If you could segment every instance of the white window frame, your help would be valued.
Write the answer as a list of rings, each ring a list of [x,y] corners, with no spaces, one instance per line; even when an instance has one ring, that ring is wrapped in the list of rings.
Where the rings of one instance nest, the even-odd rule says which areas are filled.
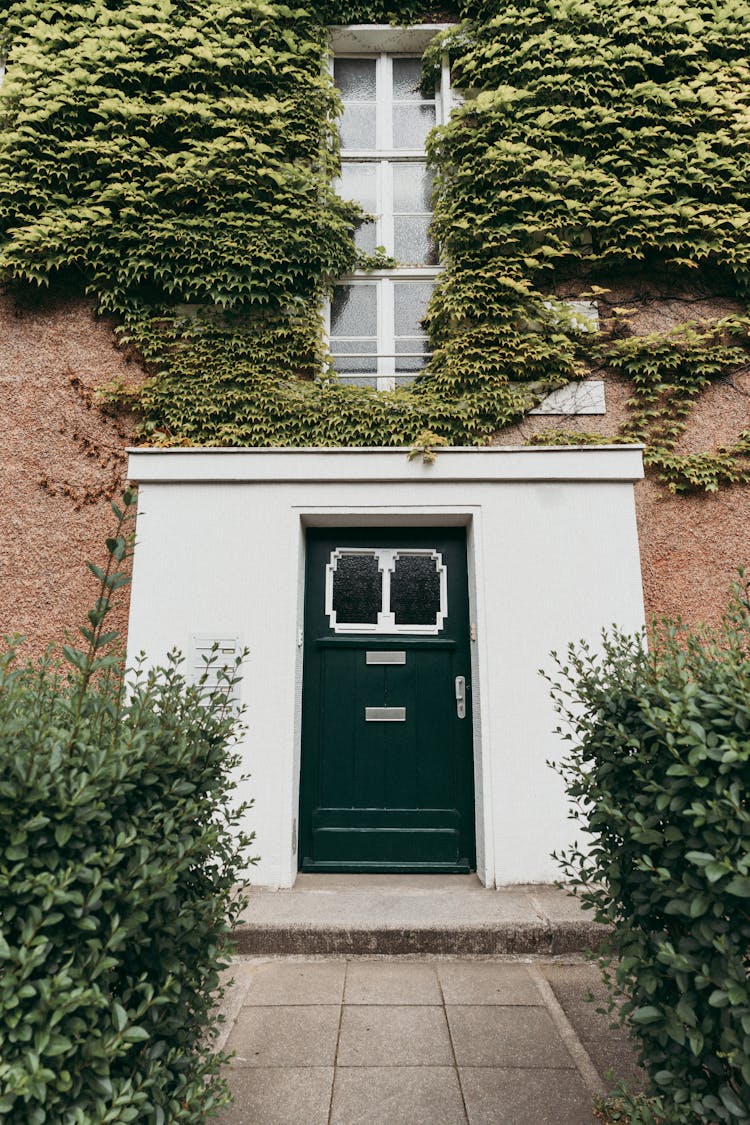
[[[368,26],[334,30],[329,70],[333,76],[334,58],[374,58],[376,63],[376,149],[341,149],[341,163],[377,164],[376,182],[377,204],[376,245],[383,245],[391,255],[394,247],[393,166],[405,163],[426,163],[425,149],[393,149],[392,122],[393,60],[397,58],[421,58],[429,39],[442,30],[444,25],[424,25],[414,29]],[[340,362],[340,376],[344,381],[374,379],[377,391],[388,391],[417,377],[420,371],[395,373],[396,360],[393,285],[397,281],[417,280],[435,282],[441,271],[440,264],[377,270],[358,270],[336,279],[336,284],[374,283],[377,288],[377,312],[376,373],[346,372]],[[451,95],[449,59],[446,54],[442,59],[441,78],[435,93],[436,126],[445,123],[455,103]],[[331,347],[331,302],[327,301],[323,311],[326,346]],[[399,358],[429,357],[429,351],[399,354]]]
[[[358,633],[397,635],[438,635],[443,628],[448,612],[447,585],[447,568],[439,551],[423,548],[374,548],[360,547],[348,548],[342,547],[333,549],[326,567],[325,584],[325,612],[329,619],[330,627],[335,633],[348,634]],[[390,608],[390,582],[397,558],[406,556],[425,556],[435,560],[440,584],[440,604],[434,625],[397,624]],[[333,578],[339,559],[343,556],[362,556],[375,557],[382,577],[381,594],[381,607],[375,623],[339,623],[333,604]]]

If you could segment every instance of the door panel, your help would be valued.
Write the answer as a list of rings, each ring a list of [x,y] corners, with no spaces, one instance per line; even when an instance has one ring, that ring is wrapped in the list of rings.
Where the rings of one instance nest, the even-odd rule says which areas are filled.
[[[353,871],[469,871],[475,864],[471,708],[463,720],[456,715],[455,677],[464,676],[470,691],[468,602],[464,529],[316,529],[308,532],[303,703],[303,739],[300,814],[300,867],[304,870]],[[363,633],[352,632],[352,606],[360,603],[350,575],[357,573],[356,549],[375,554],[384,575],[382,612],[371,613],[373,577],[370,561],[361,568],[368,610],[361,613]],[[339,559],[345,559],[346,588],[336,575]],[[394,595],[388,592],[395,572]],[[415,620],[414,632],[404,621]]]

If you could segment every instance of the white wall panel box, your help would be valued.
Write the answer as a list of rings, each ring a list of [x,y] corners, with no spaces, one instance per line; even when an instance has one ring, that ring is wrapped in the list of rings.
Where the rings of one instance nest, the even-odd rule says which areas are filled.
[[[440,450],[433,464],[407,460],[407,449],[131,449],[128,473],[140,490],[129,629],[129,663],[143,650],[151,663],[161,662],[175,645],[193,657],[199,638],[242,641],[249,649],[238,694],[246,709],[241,772],[251,775],[242,794],[256,801],[248,816],[261,862],[247,873],[256,885],[290,887],[296,878],[302,732],[306,549],[321,529],[338,529],[346,542],[399,544],[399,537],[439,535],[440,529],[465,529],[470,661],[464,722],[472,725],[476,873],[487,886],[553,881],[560,874],[549,853],[569,844],[574,833],[561,780],[546,762],[564,755],[546,682],[537,669],[553,667],[550,652],[582,638],[596,646],[602,629],[614,623],[628,632],[642,628],[644,615],[633,485],[643,476],[641,446],[448,448]],[[399,650],[399,660],[368,660],[362,651],[360,676],[403,677],[411,673],[411,647],[448,644],[435,636],[386,638],[370,632],[361,646],[369,652]],[[364,738],[405,738],[409,722],[363,723]],[[371,706],[405,707],[408,719],[415,711],[411,699],[366,698]],[[357,647],[357,638],[343,634],[320,642]],[[363,551],[373,576],[378,551]]]
[[[553,391],[542,400],[537,407],[528,412],[532,415],[556,415],[560,416],[573,415],[602,415],[606,413],[604,381],[600,380],[583,380],[579,382],[571,382]]]

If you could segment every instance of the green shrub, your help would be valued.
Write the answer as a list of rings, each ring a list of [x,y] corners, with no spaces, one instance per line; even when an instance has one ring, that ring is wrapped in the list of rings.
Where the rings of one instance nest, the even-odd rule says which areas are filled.
[[[569,649],[552,692],[565,723],[559,730],[572,746],[559,767],[576,808],[573,814],[591,834],[591,848],[576,844],[560,858],[565,872],[598,920],[614,927],[604,966],[626,997],[622,1015],[637,1036],[653,1094],[670,1122],[750,1122],[750,987],[747,979],[750,924],[750,609],[746,589],[737,588],[720,628],[693,632],[669,622],[656,627],[649,651],[644,635],[629,637],[615,631],[605,636],[600,654],[585,646]]]
[[[242,809],[230,809],[236,758],[229,749],[235,723],[225,686],[213,692],[187,685],[174,654],[163,669],[136,672],[125,688],[118,660],[106,654],[117,634],[103,632],[112,592],[128,579],[113,568],[126,555],[123,512],[117,535],[108,542],[111,563],[106,570],[92,566],[102,585],[86,631],[87,650],[65,647],[71,673],[49,655],[37,664],[21,662],[15,641],[0,658],[0,1115],[7,1125],[199,1122],[228,1100],[219,1072],[221,1058],[210,1051],[219,1018],[212,1011],[228,946],[225,938],[242,904],[231,897],[248,839],[236,831]]]

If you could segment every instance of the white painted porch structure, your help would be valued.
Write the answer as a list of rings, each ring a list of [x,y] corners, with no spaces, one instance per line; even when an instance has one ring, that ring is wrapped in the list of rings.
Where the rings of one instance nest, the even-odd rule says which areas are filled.
[[[256,884],[289,887],[296,877],[302,683],[302,636],[306,526],[467,526],[472,662],[478,877],[487,885],[553,881],[560,874],[549,854],[575,836],[560,779],[546,764],[565,749],[553,731],[557,721],[540,668],[552,669],[549,653],[583,637],[595,644],[602,628],[613,623],[629,631],[640,629],[644,619],[633,483],[643,476],[640,446],[502,447],[440,449],[433,465],[408,460],[406,449],[131,449],[128,474],[140,489],[129,634],[129,663],[142,651],[155,664],[175,645],[187,653],[193,636],[238,636],[249,649],[240,692],[249,728],[240,746],[254,807],[249,816],[261,862],[249,873]]]

